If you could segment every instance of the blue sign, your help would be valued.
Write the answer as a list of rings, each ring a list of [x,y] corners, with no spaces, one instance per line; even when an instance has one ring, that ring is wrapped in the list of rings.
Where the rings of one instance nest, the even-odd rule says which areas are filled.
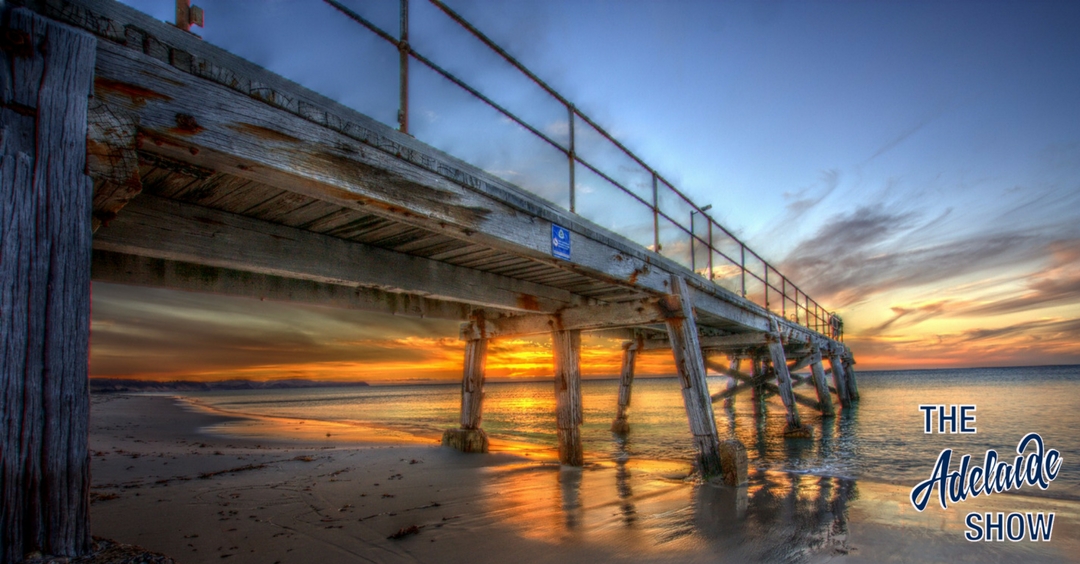
[[[551,231],[551,252],[553,257],[566,260],[571,260],[571,239],[569,230],[553,223]]]

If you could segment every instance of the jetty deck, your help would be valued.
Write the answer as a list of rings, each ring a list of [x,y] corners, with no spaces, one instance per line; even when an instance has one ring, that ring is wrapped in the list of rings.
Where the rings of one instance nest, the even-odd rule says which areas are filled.
[[[87,367],[90,280],[317,304],[399,315],[461,320],[464,355],[461,428],[448,430],[443,443],[468,451],[487,451],[481,424],[485,357],[490,338],[545,334],[552,335],[560,457],[564,464],[581,465],[580,333],[599,330],[625,339],[622,381],[613,431],[627,432],[635,358],[644,349],[672,349],[679,373],[699,468],[705,476],[724,475],[735,485],[746,478],[742,445],[719,442],[711,402],[749,389],[761,405],[769,394],[779,394],[785,406],[790,437],[811,435],[799,420],[798,405],[833,414],[832,393],[845,408],[858,398],[851,351],[842,343],[842,323],[766,262],[758,273],[746,265],[747,248],[739,242],[740,260],[723,253],[712,233],[731,235],[688,199],[707,231],[675,224],[705,252],[701,270],[662,253],[659,221],[674,221],[657,202],[656,190],[675,190],[653,170],[653,202],[656,243],[647,247],[407,135],[407,95],[397,130],[205,42],[189,32],[110,0],[43,0],[4,13],[2,178],[3,190],[3,373],[3,547],[6,558],[34,547],[52,554],[78,554],[88,547]],[[711,394],[705,378],[707,368],[732,376],[739,384]],[[574,166],[596,169],[574,153],[572,135],[568,155],[572,209]],[[721,281],[712,262],[724,258],[740,267]],[[409,49],[406,34],[395,39],[405,59],[427,60]],[[792,390],[803,382],[816,390],[813,399]],[[570,118],[596,125],[570,105]],[[829,360],[833,386],[826,383],[823,360]],[[764,291],[747,293],[748,277]],[[809,366],[805,379],[792,373]]]

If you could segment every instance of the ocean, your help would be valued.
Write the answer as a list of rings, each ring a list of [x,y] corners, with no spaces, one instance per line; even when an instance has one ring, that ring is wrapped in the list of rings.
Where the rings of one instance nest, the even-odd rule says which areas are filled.
[[[800,406],[803,423],[814,428],[814,439],[783,439],[784,411],[778,397],[770,397],[767,415],[756,416],[748,393],[738,395],[729,409],[720,401],[714,407],[720,439],[736,437],[746,446],[752,468],[910,485],[929,478],[941,449],[953,448],[954,469],[961,455],[972,454],[972,463],[980,466],[987,449],[995,449],[1004,461],[1011,461],[1022,436],[1037,431],[1048,448],[1060,451],[1063,463],[1059,477],[1044,491],[1025,485],[1023,494],[1080,501],[1080,435],[1080,366],[1037,367],[858,372],[861,402],[836,417],[824,419],[813,410]],[[382,429],[391,434],[435,441],[444,429],[458,426],[460,386],[427,384],[336,388],[185,393],[192,402],[221,412],[272,419],[286,424],[263,427],[261,432],[287,435],[301,426],[288,423],[302,420],[333,424],[340,428],[357,427]],[[634,384],[630,413],[631,433],[623,439],[608,431],[616,409],[617,380],[587,380],[582,383],[584,418],[582,433],[587,461],[691,461],[693,450],[679,386],[675,378],[638,378]],[[552,382],[487,382],[482,425],[492,439],[540,452],[555,449],[554,395]],[[924,434],[920,404],[975,404],[975,434]],[[723,389],[726,377],[710,377],[710,391]],[[227,433],[240,430],[225,424],[209,431]],[[800,387],[801,392],[813,397],[812,388]]]

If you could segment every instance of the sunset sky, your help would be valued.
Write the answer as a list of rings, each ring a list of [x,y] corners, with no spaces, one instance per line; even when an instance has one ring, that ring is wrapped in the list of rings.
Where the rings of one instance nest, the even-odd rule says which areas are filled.
[[[1080,2],[640,2],[522,1],[450,1],[451,5],[702,205],[822,304],[843,316],[848,339],[862,370],[1080,363],[1080,33]],[[307,377],[392,381],[459,378],[463,344],[456,340],[458,324],[106,284],[94,284],[91,369],[93,376],[186,379]],[[208,27],[194,30],[207,40],[389,124],[396,124],[397,51],[321,2],[280,0],[262,4],[201,0]],[[415,136],[563,205],[566,161],[433,76],[416,68],[411,117]],[[558,138],[567,131],[566,111],[486,54],[423,0],[412,0],[412,46]],[[493,343],[487,373],[494,378],[550,375],[550,345],[541,340]],[[582,213],[601,224],[636,234],[641,210],[612,206],[610,190],[583,174],[578,178]],[[618,372],[617,342],[587,337],[583,364],[587,376]],[[397,0],[346,3],[396,35]],[[621,165],[579,130],[582,151],[614,167],[629,185],[639,186],[641,174]],[[172,20],[173,0],[126,1],[158,18]],[[663,354],[646,356],[639,373],[666,373],[671,362]]]

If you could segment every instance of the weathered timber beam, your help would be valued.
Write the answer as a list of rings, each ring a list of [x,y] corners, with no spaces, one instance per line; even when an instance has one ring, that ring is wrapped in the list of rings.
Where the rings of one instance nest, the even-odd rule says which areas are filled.
[[[768,333],[750,332],[716,336],[700,336],[699,340],[704,351],[736,351],[756,346],[766,346]],[[644,350],[662,350],[670,348],[670,341],[663,338],[654,338],[645,340]],[[800,344],[791,346],[793,353],[798,353],[804,349]],[[796,362],[791,364],[792,370],[796,370],[807,365]]]
[[[811,354],[798,359],[788,364],[789,373],[799,370],[808,366],[815,361],[815,356]],[[820,362],[820,353],[817,356],[817,362]]]
[[[594,330],[645,325],[683,317],[677,297],[671,296],[660,296],[629,302],[590,306],[569,307],[548,315],[515,315],[507,317],[486,319],[482,322],[474,321],[462,324],[460,337],[464,340],[543,334],[553,331]]]
[[[684,279],[673,274],[669,282],[682,314],[670,316],[666,321],[676,367],[680,378],[685,406],[691,431],[698,452],[697,461],[698,468],[705,478],[722,474],[718,435],[706,378],[707,374],[701,349],[690,295]]]
[[[113,107],[96,98],[91,98],[88,109],[87,124],[87,171],[95,183],[91,227],[94,232],[104,223],[110,222],[128,202],[142,191],[137,152],[137,124],[134,115],[122,109]]]
[[[815,410],[820,410],[821,407],[818,401],[812,399],[797,393],[792,393],[792,397],[794,398],[795,402],[802,405]],[[767,384],[766,385],[767,389],[774,390],[779,394],[779,389],[773,384]]]
[[[754,379],[751,375],[730,368],[719,362],[708,357],[704,357],[704,363],[707,368],[733,378],[740,381],[752,383]]]
[[[580,357],[580,332],[557,330],[552,332],[553,366],[555,385],[558,450],[560,463],[570,466],[583,466],[583,448],[580,432],[580,426],[583,421],[583,412],[581,390]]]
[[[373,288],[346,286],[255,273],[210,266],[94,250],[91,274],[94,281],[199,292],[282,302],[293,302],[397,315],[435,319],[468,320],[472,308],[469,304],[431,299],[416,295],[387,292]]]
[[[735,389],[735,393],[744,389],[749,389],[753,387],[753,377],[740,371],[732,370],[718,361],[707,358],[705,360],[705,366],[710,369],[733,378],[744,383],[738,385]],[[794,400],[798,403],[817,410],[821,405],[816,401],[796,393],[792,393]],[[776,384],[766,381],[763,385],[764,389],[773,394],[780,395],[780,390]],[[718,395],[722,396],[726,392],[722,392],[713,396],[716,401]]]
[[[387,291],[421,295],[426,297],[519,311],[554,311],[563,307],[584,302],[583,298],[562,290],[284,226],[144,194],[133,200],[107,228],[100,229],[93,239],[95,249],[333,284],[374,287]]]
[[[27,560],[70,561],[91,553],[90,487],[88,363],[91,307],[90,292],[91,179],[86,176],[87,96],[93,79],[97,40],[88,34],[6,3],[0,3],[3,25],[0,58],[0,372],[0,562],[11,563]]]
[[[743,383],[732,388],[716,393],[711,396],[712,401],[715,402],[732,397],[739,393],[749,390],[753,388],[752,384]]]

